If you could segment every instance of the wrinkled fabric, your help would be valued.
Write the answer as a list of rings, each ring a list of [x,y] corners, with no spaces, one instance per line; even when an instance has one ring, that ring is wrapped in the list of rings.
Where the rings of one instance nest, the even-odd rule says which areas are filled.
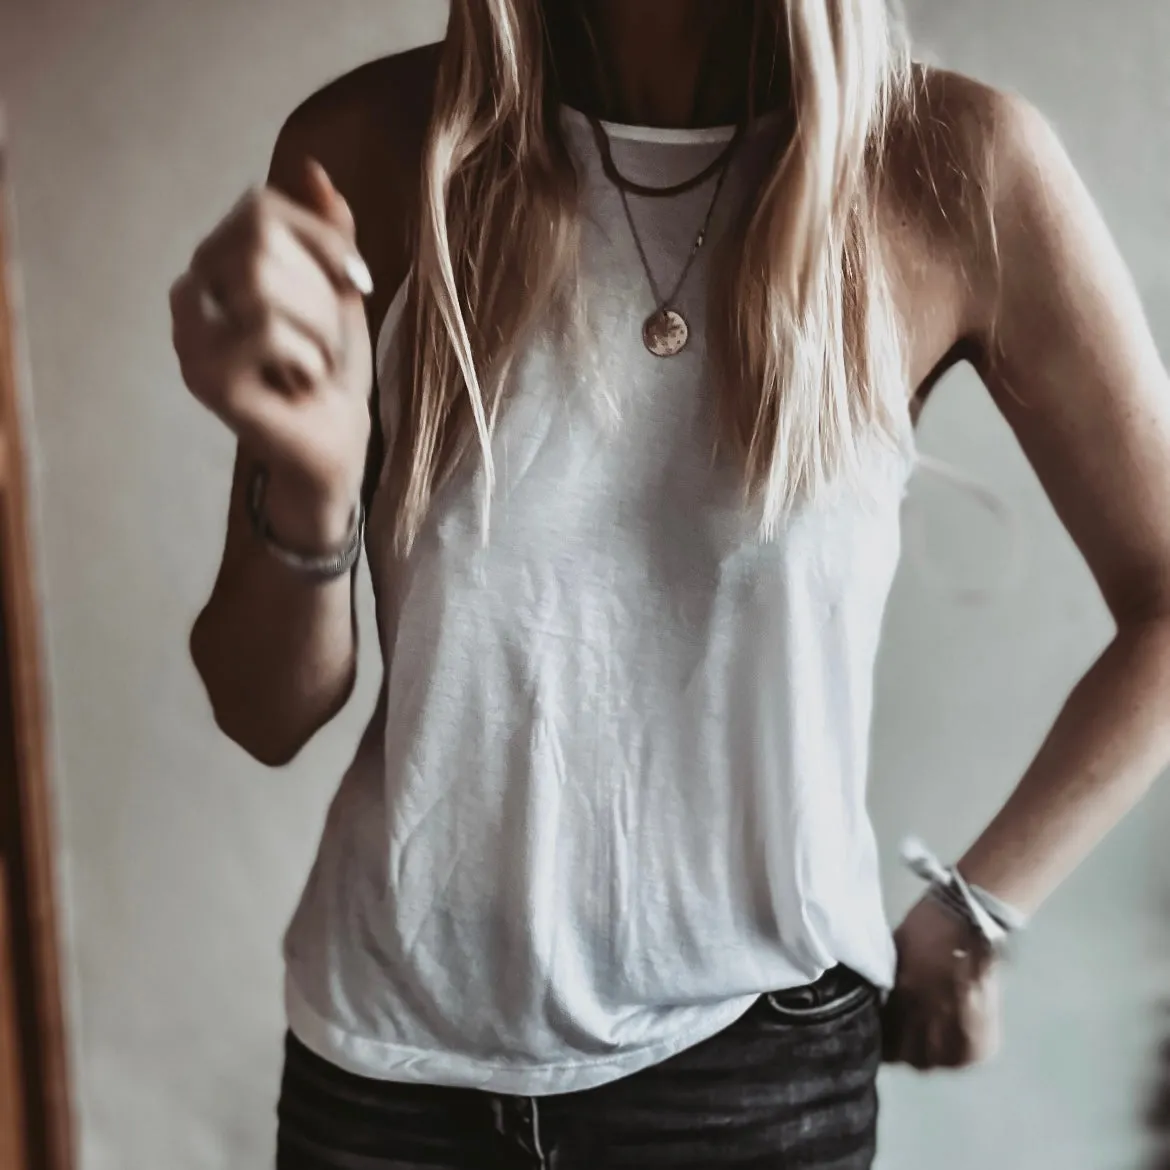
[[[641,324],[654,305],[616,190],[604,176],[588,124],[567,111],[564,126],[580,172],[582,333],[549,317],[516,362],[492,448],[497,479],[485,533],[483,461],[471,461],[440,491],[411,556],[400,562],[391,551],[389,499],[379,490],[371,507],[368,547],[386,674],[377,710],[332,805],[314,868],[285,941],[289,1027],[309,1049],[359,1076],[541,1096],[592,1088],[662,1062],[727,1028],[765,991],[805,985],[842,962],[883,988],[893,983],[894,949],[882,902],[876,845],[866,807],[873,672],[884,608],[900,553],[900,508],[915,454],[903,387],[890,387],[904,430],[893,443],[863,440],[864,482],[833,487],[795,510],[772,541],[761,541],[758,519],[744,506],[740,468],[713,454],[719,402],[706,360],[707,263],[769,168],[779,128],[760,124],[740,147],[704,248],[677,303],[693,329],[689,347],[667,361],[646,352]],[[634,181],[664,185],[698,172],[724,147],[726,132],[613,130],[615,162]],[[630,199],[649,260],[667,287],[689,253],[712,196],[710,186],[670,200]],[[399,295],[379,339],[380,413],[389,451],[397,423]]]

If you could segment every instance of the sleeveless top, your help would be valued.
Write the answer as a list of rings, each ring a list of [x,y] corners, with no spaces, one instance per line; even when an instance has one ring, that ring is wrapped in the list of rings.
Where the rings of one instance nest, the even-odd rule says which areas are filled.
[[[367,542],[386,674],[374,715],[328,814],[317,859],[284,943],[289,1027],[306,1046],[343,1069],[368,1077],[537,1096],[596,1087],[661,1061],[731,1025],[762,993],[807,984],[840,962],[888,989],[896,968],[866,797],[873,675],[884,609],[900,553],[900,510],[915,452],[905,387],[893,385],[900,441],[868,444],[865,490],[834,488],[795,510],[767,543],[743,505],[741,469],[714,457],[716,393],[708,378],[704,334],[708,256],[757,191],[780,146],[776,121],[754,124],[735,154],[707,241],[677,302],[691,324],[691,344],[665,360],[646,351],[641,326],[655,304],[615,187],[605,178],[588,120],[568,109],[561,116],[581,181],[581,289],[593,344],[569,347],[550,325],[526,348],[493,441],[497,480],[486,543],[481,522],[482,463],[473,459],[439,495],[411,556],[400,563],[391,552],[389,502],[375,494]],[[609,126],[616,164],[629,179],[661,187],[699,173],[725,145],[731,129],[675,131]],[[711,184],[674,199],[629,199],[658,284],[668,290],[692,248],[713,194]],[[404,299],[400,290],[378,341],[379,402],[388,451],[397,425],[395,337]]]

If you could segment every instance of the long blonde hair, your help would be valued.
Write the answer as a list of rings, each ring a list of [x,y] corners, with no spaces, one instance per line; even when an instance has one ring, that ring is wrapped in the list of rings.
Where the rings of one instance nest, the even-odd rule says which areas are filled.
[[[790,55],[795,130],[713,285],[709,325],[723,413],[718,443],[742,463],[746,499],[759,507],[763,533],[770,536],[795,504],[860,467],[862,440],[876,433],[895,439],[898,423],[889,401],[889,387],[904,385],[904,359],[878,233],[878,204],[888,127],[911,94],[909,59],[882,0],[755,0],[757,21],[774,20],[776,40]],[[394,455],[397,551],[406,554],[424,522],[434,493],[477,445],[483,464],[485,524],[494,478],[491,442],[515,358],[530,330],[551,309],[572,309],[577,238],[577,179],[558,119],[559,100],[551,68],[542,0],[452,0],[424,166],[415,264],[405,319],[403,406]]]

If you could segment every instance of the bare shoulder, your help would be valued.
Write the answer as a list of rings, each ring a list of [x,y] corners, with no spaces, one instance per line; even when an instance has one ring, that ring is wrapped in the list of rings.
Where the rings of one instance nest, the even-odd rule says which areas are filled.
[[[409,227],[413,220],[423,152],[437,73],[440,45],[431,45],[371,62],[337,79],[309,97],[289,115],[279,135],[272,162],[270,181],[279,187],[293,167],[299,167],[306,156],[320,161],[352,207],[358,227],[359,245],[380,287],[397,284],[404,276],[408,260]]]
[[[1133,275],[1104,218],[1051,123],[1026,100],[953,75],[932,74],[921,78],[918,109],[902,129],[898,170],[906,219],[915,212],[920,263],[933,269],[941,288],[958,273],[967,276],[967,288],[954,292],[979,375],[1098,582],[1115,619],[1143,623],[1168,612],[1170,578],[1170,382]],[[978,217],[968,211],[976,197],[984,209]],[[938,254],[931,260],[922,250],[933,242]]]
[[[308,144],[333,155],[342,166],[356,166],[352,148],[376,142],[409,145],[401,140],[420,137],[426,129],[437,71],[440,46],[430,45],[374,61],[339,77],[306,99],[289,116],[281,132],[281,141],[298,148]]]
[[[1026,99],[958,73],[917,65],[910,94],[891,126],[887,147],[883,207],[887,231],[894,245],[890,253],[909,317],[934,317],[934,335],[923,339],[925,352],[918,369],[926,383],[962,357],[978,361],[976,350],[993,316],[1004,249],[1014,246],[1011,226],[1042,203],[1042,194],[1068,164],[1054,132],[1042,115]]]

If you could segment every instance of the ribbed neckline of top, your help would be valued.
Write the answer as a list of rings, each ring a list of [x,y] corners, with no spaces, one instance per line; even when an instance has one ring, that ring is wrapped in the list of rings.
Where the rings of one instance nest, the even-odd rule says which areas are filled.
[[[683,146],[727,143],[734,137],[737,128],[733,125],[693,128],[660,128],[609,122],[602,120],[601,124],[610,139],[670,146]],[[745,130],[749,136],[776,124],[782,118],[784,111],[774,110],[753,120]],[[561,104],[562,118],[570,124],[586,130],[591,129],[591,120],[588,115],[570,106]]]

